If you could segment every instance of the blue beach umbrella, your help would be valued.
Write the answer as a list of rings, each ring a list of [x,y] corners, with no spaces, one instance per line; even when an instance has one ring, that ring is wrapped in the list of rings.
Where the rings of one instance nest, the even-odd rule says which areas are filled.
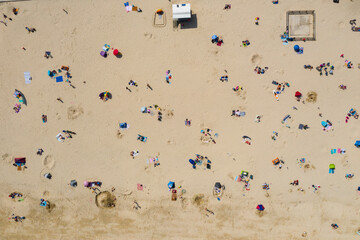
[[[295,45],[294,47],[294,51],[297,52],[299,52],[300,48],[299,45]]]
[[[175,183],[171,181],[169,181],[168,186],[169,189],[175,188]]]

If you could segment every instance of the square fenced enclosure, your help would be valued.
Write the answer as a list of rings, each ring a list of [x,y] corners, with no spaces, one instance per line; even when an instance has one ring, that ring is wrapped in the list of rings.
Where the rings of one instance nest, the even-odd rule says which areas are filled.
[[[286,28],[288,32],[290,38],[293,38],[294,41],[300,41],[304,39],[310,41],[315,41],[316,39],[316,28],[315,11],[313,10],[304,10],[300,11],[288,11],[286,14]]]

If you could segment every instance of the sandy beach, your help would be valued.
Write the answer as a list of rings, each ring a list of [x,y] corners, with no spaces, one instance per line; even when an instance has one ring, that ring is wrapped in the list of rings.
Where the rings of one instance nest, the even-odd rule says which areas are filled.
[[[352,31],[353,26],[360,27],[360,1],[342,0],[338,3],[328,0],[281,0],[275,5],[272,0],[182,1],[171,0],[128,1],[142,11],[126,11],[124,1],[66,0],[0,2],[1,20],[0,31],[0,181],[2,188],[0,196],[0,239],[254,239],[360,239],[360,212],[359,203],[360,149],[353,145],[360,139],[360,123],[356,110],[360,110],[360,47],[360,32]],[[286,30],[287,11],[314,11],[313,21],[315,40],[298,41],[282,36]],[[172,4],[191,3],[192,20],[175,29],[173,25]],[[111,204],[102,207],[98,192],[111,194]],[[163,25],[154,26],[154,16],[164,21]],[[30,72],[30,83],[26,84],[23,75]],[[265,207],[264,212],[256,209],[259,203]],[[315,100],[309,99],[307,93],[317,95]],[[160,9],[164,12],[160,18],[155,12]],[[116,48],[121,53],[117,57],[112,53]],[[76,180],[77,187],[69,185],[71,180]],[[121,123],[127,123],[127,129],[119,128]],[[168,182],[175,182],[175,187],[168,187]],[[21,158],[26,158],[26,164],[20,163]],[[222,183],[220,188],[214,187],[217,182]],[[14,197],[8,197],[12,193],[21,193]],[[297,102],[296,92],[302,93]],[[336,165],[331,174],[330,164]],[[98,97],[102,92],[105,96],[103,100]],[[100,56],[101,50],[109,56]],[[46,51],[52,56],[44,57]],[[229,3],[231,8],[223,9]]]

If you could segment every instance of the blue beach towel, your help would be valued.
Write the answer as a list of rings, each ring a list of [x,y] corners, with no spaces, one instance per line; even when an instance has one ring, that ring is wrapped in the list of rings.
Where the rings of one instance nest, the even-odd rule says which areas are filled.
[[[56,80],[56,82],[63,82],[63,77],[61,76],[59,76],[55,78]]]

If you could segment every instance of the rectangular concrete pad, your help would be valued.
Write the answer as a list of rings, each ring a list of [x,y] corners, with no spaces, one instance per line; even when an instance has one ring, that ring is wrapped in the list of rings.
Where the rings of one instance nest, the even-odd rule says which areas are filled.
[[[299,41],[304,39],[309,40],[316,40],[315,37],[315,15],[314,11],[288,11],[287,14],[287,30],[290,38],[294,38],[295,41]]]

